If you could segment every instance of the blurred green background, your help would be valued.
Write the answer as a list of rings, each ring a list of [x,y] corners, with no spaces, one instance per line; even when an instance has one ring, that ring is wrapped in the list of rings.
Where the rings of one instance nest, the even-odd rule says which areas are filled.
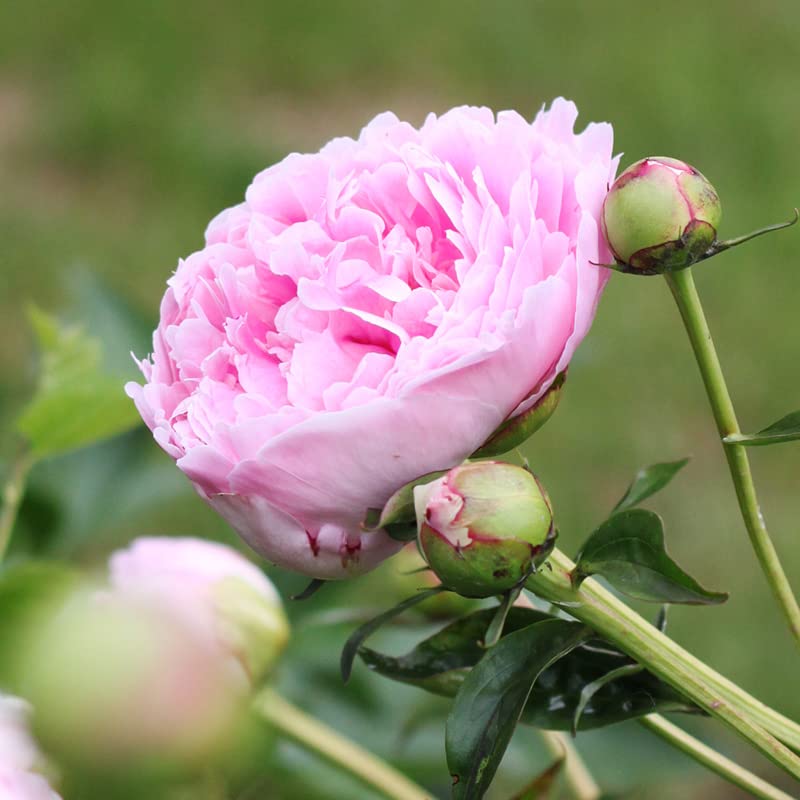
[[[649,154],[677,156],[698,166],[715,184],[724,204],[723,237],[787,218],[800,200],[800,5],[794,0],[647,3],[541,2],[253,2],[9,2],[0,5],[0,416],[9,424],[32,389],[36,362],[23,308],[28,300],[83,323],[105,342],[109,363],[135,377],[128,351],[146,354],[165,282],[180,257],[201,246],[204,226],[217,211],[240,200],[252,174],[293,150],[316,149],[332,136],[351,134],[387,107],[416,124],[428,113],[464,103],[516,109],[529,117],[557,94],[577,101],[581,127],[593,119],[612,121],[623,165]],[[559,413],[528,447],[528,456],[554,498],[565,548],[570,553],[614,503],[638,466],[692,454],[692,463],[652,506],[665,516],[672,553],[706,585],[732,592],[725,607],[673,609],[671,635],[723,672],[787,714],[800,715],[796,653],[750,551],[694,362],[666,287],[659,279],[613,278],[591,334],[575,359]],[[208,511],[143,429],[75,455],[49,461],[35,469],[14,545],[15,551],[95,563],[118,544],[144,532],[194,534],[234,540],[222,521]],[[281,681],[302,705],[394,761],[442,797],[448,791],[441,730],[446,703],[363,673],[344,689],[336,673],[338,649],[352,626],[316,624],[325,609],[388,606],[393,599],[374,591],[396,567],[386,564],[382,573],[325,591],[306,604],[289,604],[297,632]],[[800,406],[797,300],[800,290],[800,234],[795,230],[754,242],[698,268],[697,279],[745,430],[758,429]],[[741,797],[631,723],[577,740],[605,787],[644,798]],[[788,572],[800,590],[799,494],[800,448],[789,445],[752,451],[763,508]],[[272,755],[265,789],[252,797],[353,798],[367,795],[296,749],[281,745]],[[546,758],[532,731],[518,732],[493,796],[508,797]],[[405,743],[398,730],[413,706],[439,713]],[[717,726],[692,725],[727,752],[752,759]],[[287,594],[302,588],[302,578],[270,570]],[[383,644],[402,649],[411,633],[386,633]],[[749,760],[764,775],[771,767]]]

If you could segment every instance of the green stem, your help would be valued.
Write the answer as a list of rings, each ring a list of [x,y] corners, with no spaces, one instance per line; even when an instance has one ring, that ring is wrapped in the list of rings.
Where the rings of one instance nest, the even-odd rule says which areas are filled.
[[[726,456],[741,512],[753,548],[768,582],[780,605],[796,640],[800,644],[800,607],[793,593],[761,514],[745,447],[735,441],[735,437],[741,433],[731,399],[690,268],[664,275],[676,301],[697,360]],[[725,442],[725,437],[734,437],[733,441]]]
[[[565,734],[559,732],[540,730],[540,735],[549,752],[556,758],[564,759],[563,774],[573,800],[598,800],[601,796],[601,791],[573,743]]]
[[[255,710],[282,734],[360,781],[383,796],[392,800],[431,800],[432,795],[412,782],[400,772],[315,718],[310,716],[292,704],[272,689],[264,689],[255,700]]]
[[[20,505],[23,498],[27,476],[33,464],[33,458],[27,450],[22,450],[13,463],[8,480],[3,489],[2,498],[2,509],[0,513],[0,561],[2,561],[10,541]]]
[[[768,783],[706,745],[680,728],[659,715],[652,714],[641,718],[639,722],[654,733],[701,764],[736,786],[762,800],[794,800],[791,796]]]
[[[578,589],[573,588],[570,576],[575,564],[556,548],[549,561],[550,568],[540,569],[525,585],[544,599],[556,603],[568,604],[565,610],[571,615],[584,622],[660,678],[671,685],[711,715],[721,720],[771,760],[796,778],[800,779],[800,759],[748,713],[748,703],[741,702],[745,693],[731,684],[727,687],[709,667],[693,657],[592,579],[585,580]]]

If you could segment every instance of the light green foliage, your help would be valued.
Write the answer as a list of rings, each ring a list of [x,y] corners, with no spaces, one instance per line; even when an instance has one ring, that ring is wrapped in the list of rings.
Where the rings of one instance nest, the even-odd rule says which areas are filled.
[[[17,420],[18,430],[29,440],[35,457],[42,458],[78,448],[131,429],[140,418],[132,402],[124,393],[122,379],[103,370],[101,342],[89,337],[79,326],[61,327],[55,318],[32,306],[28,314],[40,349],[40,364],[38,386],[34,396]]]

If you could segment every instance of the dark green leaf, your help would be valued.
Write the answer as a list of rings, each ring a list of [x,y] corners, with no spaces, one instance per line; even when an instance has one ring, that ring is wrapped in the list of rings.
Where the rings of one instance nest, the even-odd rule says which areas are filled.
[[[354,660],[363,642],[384,624],[406,610],[436,594],[447,590],[440,585],[420,592],[367,622],[358,628],[348,639],[344,646],[341,654],[340,667],[343,680],[347,682],[351,674]]]
[[[556,782],[564,764],[565,758],[564,755],[555,761],[539,775],[520,792],[514,795],[510,800],[547,800],[552,796],[552,792],[555,787]]]
[[[787,415],[771,425],[755,434],[751,435],[735,434],[725,438],[725,443],[734,443],[746,446],[761,446],[791,441],[800,440],[800,411],[796,411]]]
[[[496,610],[484,609],[457,620],[422,642],[404,656],[393,657],[362,647],[359,654],[369,668],[388,678],[413,685],[444,697],[455,695],[469,671],[486,653],[481,646]],[[543,672],[537,680],[523,713],[522,721],[545,729],[569,731],[584,686],[628,663],[628,658],[604,643],[600,648],[588,643],[576,649]],[[637,675],[620,678],[595,693],[584,709],[578,730],[589,730],[657,711],[698,711],[687,700],[647,671]],[[505,626],[506,634],[554,617],[534,609],[514,607],[510,610]]]
[[[31,309],[30,317],[41,352],[40,376],[36,393],[17,421],[18,430],[29,440],[34,457],[40,458],[79,448],[130,429],[140,421],[133,402],[125,395],[122,378],[105,372],[102,366],[102,351],[99,341],[89,337],[79,327],[60,327],[54,318],[37,309]]]
[[[573,577],[577,586],[589,575],[600,574],[620,591],[637,599],[662,603],[717,604],[726,601],[728,594],[707,591],[672,560],[665,550],[663,524],[658,514],[642,509],[630,509],[613,515],[592,533],[582,549]]]
[[[617,679],[631,675],[635,675],[643,670],[640,664],[633,663],[621,666],[585,685],[581,692],[573,717],[572,732],[574,737],[577,733],[579,723],[585,709],[596,693],[606,685]]]
[[[311,580],[303,590],[297,594],[291,596],[291,600],[300,601],[307,600],[316,594],[327,582],[326,580],[316,578]]]
[[[429,483],[443,476],[447,471],[438,471],[423,475],[410,482],[399,489],[391,496],[382,509],[374,525],[375,528],[382,528],[399,523],[413,523],[416,530],[416,518],[413,493],[415,487]]]
[[[383,530],[394,540],[406,543],[415,540],[417,535],[417,527],[416,520],[412,522],[402,522],[387,524],[383,526]]]
[[[636,506],[665,487],[684,466],[689,462],[689,458],[685,458],[678,461],[659,463],[643,468],[637,473],[625,494],[617,504],[613,511],[618,512]]]
[[[547,619],[507,635],[484,656],[466,677],[457,695],[446,725],[446,747],[448,766],[454,778],[453,797],[457,800],[479,800],[488,788],[503,756],[534,684],[540,673],[586,639],[589,631],[581,624],[559,619]]]

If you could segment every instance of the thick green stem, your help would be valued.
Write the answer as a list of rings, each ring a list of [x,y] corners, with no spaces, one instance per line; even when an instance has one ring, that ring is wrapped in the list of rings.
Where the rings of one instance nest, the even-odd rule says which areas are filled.
[[[28,451],[22,451],[15,460],[11,467],[9,478],[3,489],[2,498],[2,509],[0,513],[0,561],[2,561],[10,541],[19,508],[24,495],[25,483],[33,461]]]
[[[761,800],[794,800],[791,796],[763,780],[706,745],[660,715],[652,714],[639,719],[639,723],[719,776]]]
[[[761,514],[746,449],[735,441],[725,442],[725,437],[736,436],[741,433],[731,399],[690,269],[664,274],[678,306],[698,364],[725,452],[742,516],[754,551],[787,620],[796,641],[800,644],[800,607],[793,593]]]
[[[364,785],[393,800],[431,800],[431,794],[415,784],[398,771],[355,743],[345,738],[335,730],[299,709],[272,689],[266,689],[260,693],[255,702],[255,710],[283,735],[316,754],[336,767],[360,780]]]
[[[571,797],[575,800],[598,800],[601,796],[601,791],[576,748],[568,736],[560,732],[540,730],[540,735],[548,750],[555,758],[564,759],[563,774]]]
[[[709,667],[693,657],[592,579],[588,579],[577,589],[572,587],[571,574],[575,564],[556,548],[549,561],[550,568],[542,568],[525,585],[544,599],[559,604],[565,604],[569,614],[584,622],[664,681],[671,685],[711,715],[721,720],[771,760],[796,778],[800,780],[800,759],[751,716],[743,691],[719,678]]]

